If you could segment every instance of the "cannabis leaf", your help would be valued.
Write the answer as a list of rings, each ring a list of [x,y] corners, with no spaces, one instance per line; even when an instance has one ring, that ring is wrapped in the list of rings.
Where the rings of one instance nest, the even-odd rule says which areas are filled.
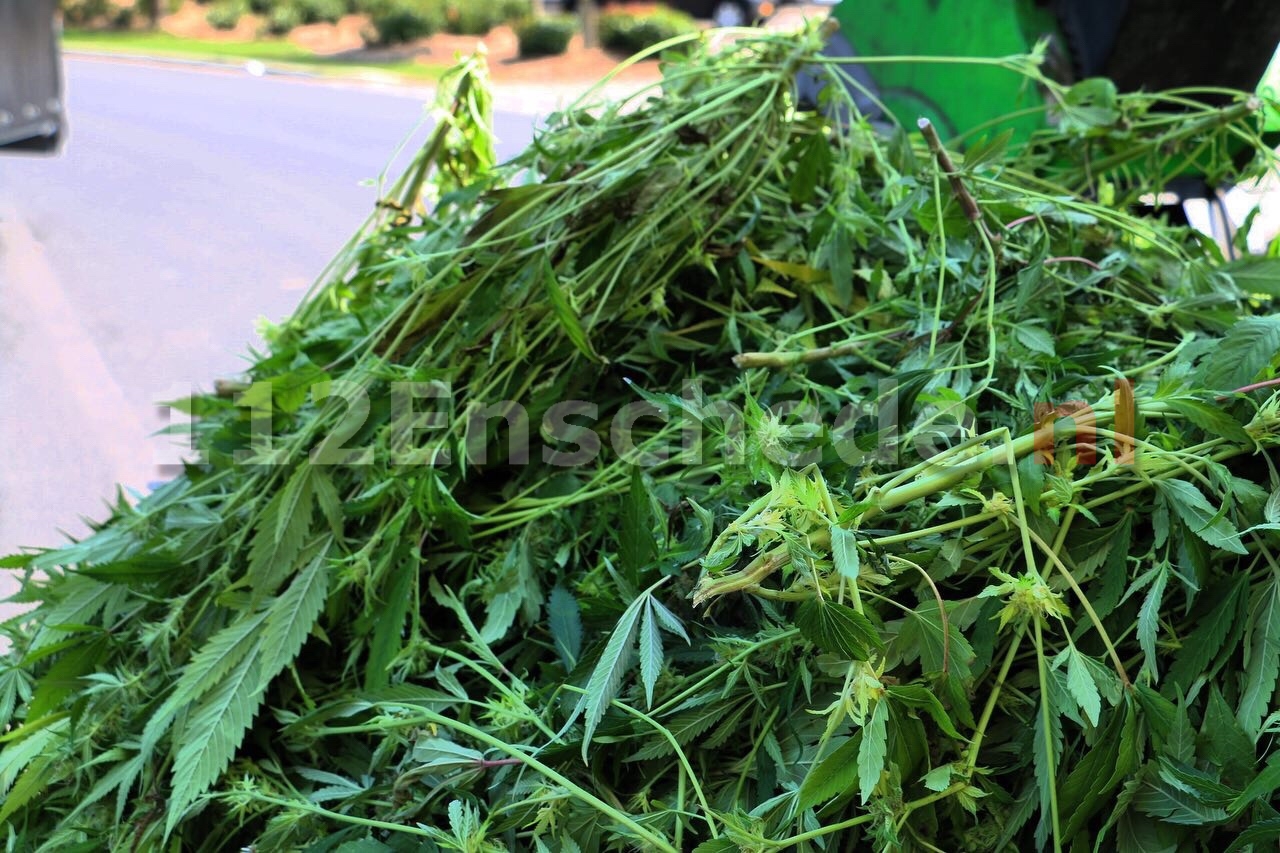
[[[580,715],[584,715],[585,730],[582,747],[582,758],[585,763],[591,739],[608,706],[617,696],[622,679],[630,665],[633,641],[639,628],[642,635],[640,654],[642,678],[650,705],[653,687],[661,670],[663,655],[662,643],[658,633],[660,628],[689,639],[678,619],[664,606],[653,598],[653,594],[668,578],[663,578],[641,593],[628,607],[619,619],[588,681],[585,692],[567,723],[566,728]]]

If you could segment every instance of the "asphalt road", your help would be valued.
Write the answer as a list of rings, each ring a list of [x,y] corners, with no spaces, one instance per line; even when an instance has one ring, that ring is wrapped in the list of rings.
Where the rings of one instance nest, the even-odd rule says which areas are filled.
[[[240,371],[258,317],[279,319],[290,313],[311,281],[372,209],[378,192],[364,182],[377,177],[398,144],[417,128],[418,141],[426,135],[425,91],[381,90],[223,71],[69,58],[66,63],[69,137],[60,157],[38,158],[0,155],[0,548],[0,553],[63,541],[58,531],[83,532],[78,516],[101,517],[118,481],[136,490],[165,475],[156,465],[174,457],[167,440],[147,437],[168,422],[156,404]],[[495,116],[501,152],[510,155],[527,143],[534,118],[509,111]]]

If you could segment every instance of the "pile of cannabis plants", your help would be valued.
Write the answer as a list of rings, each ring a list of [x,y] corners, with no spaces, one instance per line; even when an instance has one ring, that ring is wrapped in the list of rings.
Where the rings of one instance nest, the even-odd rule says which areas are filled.
[[[751,35],[719,53],[666,54],[662,86],[626,103],[564,111],[511,164],[493,165],[481,69],[462,66],[438,127],[407,174],[245,376],[189,401],[198,452],[180,477],[114,512],[81,542],[6,558],[36,609],[2,626],[13,647],[0,666],[0,817],[9,850],[559,851],[1263,849],[1279,836],[1276,688],[1280,664],[1280,315],[1280,258],[1225,260],[1218,244],[1135,208],[1174,171],[1193,169],[1218,181],[1267,167],[1252,98],[1206,107],[1194,93],[1118,95],[1102,80],[1061,87],[1042,77],[1036,56],[994,61],[1045,94],[1047,131],[1021,143],[996,134],[943,143],[929,125],[886,131],[860,118],[815,33]],[[820,110],[795,101],[798,73],[830,77]]]

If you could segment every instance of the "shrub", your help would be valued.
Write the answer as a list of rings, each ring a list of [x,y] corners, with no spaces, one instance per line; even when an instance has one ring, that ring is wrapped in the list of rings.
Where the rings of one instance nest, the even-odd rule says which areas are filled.
[[[295,0],[294,5],[300,13],[303,23],[336,23],[347,11],[347,3],[343,0]]]
[[[273,11],[276,6],[280,4],[275,0],[248,0],[248,6],[249,10],[256,14],[266,15]]]
[[[495,4],[497,8],[496,13],[499,22],[506,23],[523,21],[532,15],[532,3],[528,0],[500,0]]]
[[[565,52],[571,39],[577,28],[577,19],[573,16],[566,15],[537,18],[527,18],[516,25],[520,58],[529,58],[561,54]]]
[[[131,6],[118,6],[111,4],[108,15],[110,25],[113,29],[124,30],[132,29],[135,17],[135,9]]]
[[[211,6],[206,14],[206,21],[216,29],[225,30],[235,29],[246,10],[243,3],[238,0],[222,0]]]
[[[430,0],[380,0],[366,4],[366,11],[370,16],[371,30],[365,34],[366,41],[381,45],[388,45],[408,42],[437,33],[443,26],[443,10],[439,4]]]
[[[86,26],[96,22],[108,13],[109,0],[61,0],[60,7],[62,11],[64,24],[73,27]]]
[[[448,32],[463,35],[483,35],[503,20],[499,16],[500,11],[496,3],[485,2],[481,3],[470,0],[447,0],[444,4],[445,27]]]
[[[291,4],[281,4],[272,9],[267,18],[264,30],[273,35],[284,35],[304,22],[304,13],[299,7]]]
[[[521,20],[530,16],[532,12],[532,4],[527,0],[499,0],[499,2],[478,2],[474,0],[444,0],[443,6],[446,30],[451,33],[463,35],[483,35],[502,23]]]
[[[665,9],[659,9],[648,13],[607,12],[601,15],[599,24],[600,42],[605,49],[628,54],[633,54],[673,37],[697,31],[698,27],[693,18],[681,12]]]

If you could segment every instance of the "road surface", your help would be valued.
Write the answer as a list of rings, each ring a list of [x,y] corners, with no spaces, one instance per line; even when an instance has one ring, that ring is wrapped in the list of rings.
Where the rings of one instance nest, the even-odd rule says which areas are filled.
[[[376,178],[401,139],[423,125],[427,92],[335,85],[232,71],[68,58],[66,68],[70,135],[61,157],[37,158],[0,155],[0,449],[0,555],[24,546],[49,546],[85,529],[79,516],[102,517],[117,482],[137,490],[164,475],[155,464],[172,458],[168,440],[147,437],[168,422],[155,405],[239,372],[258,317],[280,320],[373,207],[377,190],[361,182]],[[512,154],[527,143],[534,119],[528,115],[500,112],[495,121],[502,154]],[[13,583],[0,572],[0,593]]]

